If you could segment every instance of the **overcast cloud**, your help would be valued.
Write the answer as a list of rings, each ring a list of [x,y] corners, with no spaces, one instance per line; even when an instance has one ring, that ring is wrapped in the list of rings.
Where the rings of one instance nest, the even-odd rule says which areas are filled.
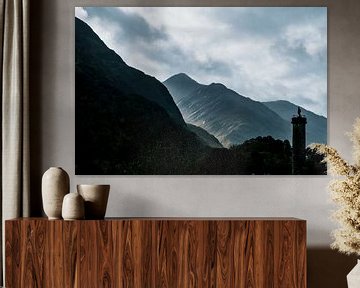
[[[76,7],[75,15],[90,25],[108,47],[115,50],[127,64],[143,71],[163,81],[175,74],[183,72],[202,84],[220,82],[242,95],[261,101],[268,101],[282,99],[287,100],[322,115],[327,116],[327,11],[324,7],[284,8],[192,8],[106,7]]]

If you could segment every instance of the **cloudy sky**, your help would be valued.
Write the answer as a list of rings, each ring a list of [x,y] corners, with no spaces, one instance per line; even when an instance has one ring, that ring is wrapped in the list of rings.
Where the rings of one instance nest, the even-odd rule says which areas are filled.
[[[120,55],[127,64],[143,71],[163,81],[175,74],[184,72],[197,81],[204,84],[219,82],[243,95],[259,101],[268,101],[282,99],[287,100],[322,115],[327,116],[327,9],[322,7],[286,8],[186,8],[114,7],[76,7],[75,16],[87,22],[106,44]]]

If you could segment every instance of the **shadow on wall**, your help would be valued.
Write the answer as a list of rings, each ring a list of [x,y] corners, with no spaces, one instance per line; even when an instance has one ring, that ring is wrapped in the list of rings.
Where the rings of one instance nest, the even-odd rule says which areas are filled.
[[[348,256],[327,248],[311,248],[307,250],[307,260],[308,266],[307,270],[308,282],[308,288],[347,288],[346,276],[352,269],[356,263],[356,256]]]
[[[44,44],[50,37],[45,38],[44,29],[44,15],[50,14],[53,22],[55,18],[55,9],[48,9],[49,7],[53,7],[55,5],[48,5],[45,8],[45,0],[30,2],[30,13],[31,17],[30,34],[29,61],[29,70],[30,117],[30,180],[30,188],[31,194],[30,205],[31,209],[30,214],[32,216],[42,216],[41,185],[42,170],[41,168],[43,149],[42,144],[43,124],[43,111],[44,107],[42,107],[42,85],[44,73],[43,68],[44,65],[42,55],[44,52]],[[47,10],[53,10],[51,12]]]

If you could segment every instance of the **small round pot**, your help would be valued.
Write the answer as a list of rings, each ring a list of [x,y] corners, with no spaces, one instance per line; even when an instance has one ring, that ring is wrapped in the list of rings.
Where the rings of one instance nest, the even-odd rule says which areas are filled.
[[[82,196],[85,202],[85,219],[104,219],[106,212],[107,205],[109,194],[110,189],[110,185],[99,185],[85,184],[77,185],[77,189],[78,193]]]
[[[63,200],[62,211],[62,216],[64,220],[79,220],[84,219],[85,213],[84,205],[84,201],[81,195],[80,194],[75,192],[76,193],[70,193],[66,195],[65,196]]]

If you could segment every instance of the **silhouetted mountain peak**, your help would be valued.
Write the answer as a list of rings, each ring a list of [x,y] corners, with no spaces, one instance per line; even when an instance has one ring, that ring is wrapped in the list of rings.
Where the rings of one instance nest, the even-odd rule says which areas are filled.
[[[75,26],[76,33],[75,58],[77,67],[82,69],[87,73],[97,75],[98,79],[101,74],[104,78],[103,83],[111,84],[112,88],[117,90],[125,95],[135,95],[143,97],[158,104],[179,124],[185,127],[185,123],[179,110],[165,86],[155,78],[146,74],[138,69],[128,66],[117,53],[107,47],[106,45],[92,29],[89,25],[79,19],[76,19]]]
[[[201,87],[205,86],[200,84],[199,83],[184,73],[180,73],[175,75],[174,75],[169,78],[165,81],[162,83],[169,89],[167,90],[172,90],[172,95],[173,93],[178,96],[180,94],[190,94]],[[177,90],[181,89],[181,93]],[[180,100],[179,98],[176,100]]]
[[[96,51],[97,57],[105,57],[105,60],[110,61],[114,61],[117,65],[121,64],[125,64],[124,60],[113,50],[107,47],[106,45],[94,31],[89,25],[80,19],[75,17],[76,37],[76,44],[78,48],[83,50],[82,53],[94,54]]]
[[[189,84],[199,84],[198,82],[193,79],[185,73],[179,73],[170,77],[166,80],[163,82],[181,82]]]

